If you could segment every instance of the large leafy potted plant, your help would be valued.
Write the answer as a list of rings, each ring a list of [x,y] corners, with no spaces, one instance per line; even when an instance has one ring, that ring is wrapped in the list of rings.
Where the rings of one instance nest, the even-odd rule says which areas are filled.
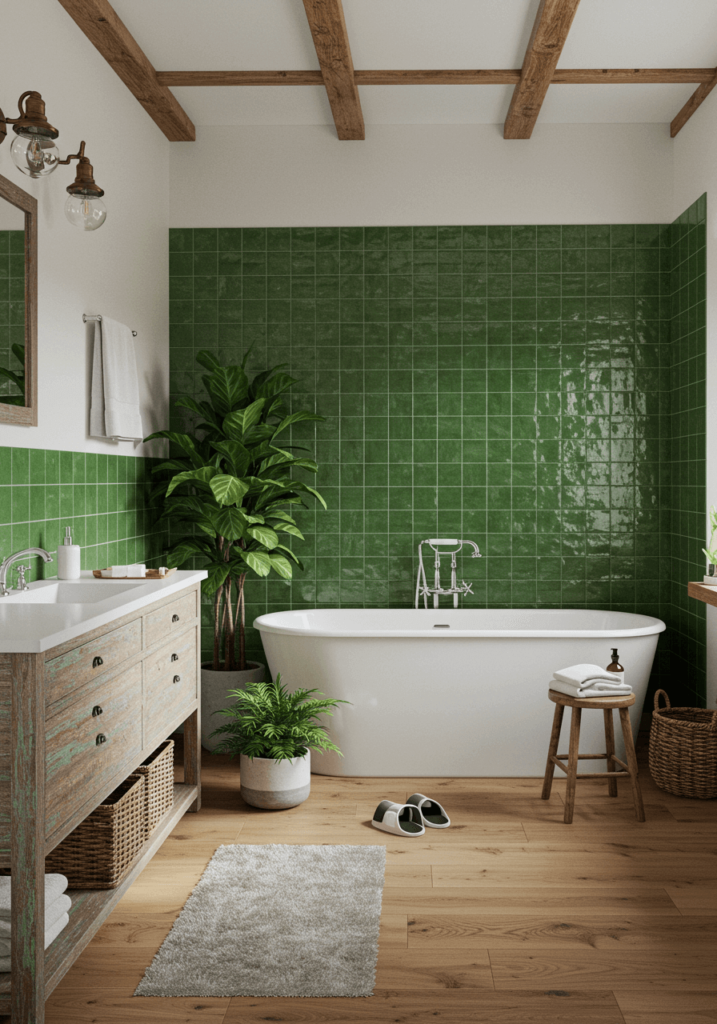
[[[202,377],[206,398],[198,400],[191,396],[181,396],[175,404],[200,418],[192,433],[160,431],[144,439],[166,438],[172,443],[173,457],[154,468],[160,479],[153,496],[163,507],[158,523],[170,528],[170,545],[166,564],[179,567],[196,558],[209,574],[202,587],[213,603],[213,662],[202,666],[202,744],[212,750],[217,741],[212,739],[216,712],[231,700],[227,692],[263,678],[264,665],[246,660],[245,591],[247,577],[266,577],[273,572],[283,579],[292,579],[294,566],[302,567],[298,558],[284,540],[304,537],[288,509],[304,505],[306,495],[326,504],[316,489],[290,475],[296,469],[317,473],[315,461],[294,454],[295,446],[286,446],[281,436],[296,422],[324,419],[308,411],[287,412],[284,399],[296,380],[276,366],[249,379],[246,372],[247,355],[240,366],[225,366],[209,351],[200,351],[195,358],[208,372]]]
[[[222,738],[215,749],[232,755],[240,754],[241,796],[252,806],[269,809],[281,809],[295,806],[307,799],[310,792],[310,751],[332,750],[340,755],[340,750],[328,737],[325,726],[317,720],[320,714],[330,715],[337,704],[349,702],[329,698],[319,699],[311,696],[320,691],[301,689],[288,693],[278,674],[275,682],[248,682],[245,690],[234,691],[235,702],[220,712],[228,720],[214,732]]]

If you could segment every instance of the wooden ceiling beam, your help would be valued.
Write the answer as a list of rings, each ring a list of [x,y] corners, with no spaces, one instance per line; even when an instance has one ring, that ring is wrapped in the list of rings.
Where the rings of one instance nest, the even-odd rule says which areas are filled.
[[[63,7],[102,55],[170,141],[194,141],[196,137],[194,125],[177,100],[165,85],[159,82],[154,68],[133,37],[107,0],[58,0]]]
[[[504,128],[504,139],[530,139],[546,94],[552,80],[580,0],[541,0],[523,63],[520,81],[514,90]]]
[[[670,128],[670,134],[673,139],[679,132],[717,85],[717,69],[713,69],[711,80],[703,82],[688,100],[675,117],[671,123]]]
[[[195,87],[210,86],[323,86],[322,71],[299,70],[294,71],[168,71],[156,73],[158,82],[165,86]],[[521,70],[473,70],[450,69],[446,70],[354,70],[354,78],[357,85],[516,85],[520,80]],[[556,69],[550,84],[699,84],[711,82],[715,77],[715,68],[669,68],[665,69]]]
[[[314,43],[339,140],[365,140],[365,129],[342,4],[341,0],[302,0]]]

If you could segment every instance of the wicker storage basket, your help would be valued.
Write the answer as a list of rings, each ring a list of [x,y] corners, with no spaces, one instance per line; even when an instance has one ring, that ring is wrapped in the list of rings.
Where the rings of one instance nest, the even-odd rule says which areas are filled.
[[[717,712],[691,707],[672,707],[665,691],[659,690],[655,693],[649,748],[649,767],[652,778],[659,787],[673,795],[691,798],[710,799],[717,797]],[[659,706],[660,694],[665,698],[666,708]]]
[[[149,836],[172,806],[173,802],[174,770],[174,740],[166,740],[135,770],[135,774],[141,774],[146,778],[145,799],[146,816],[145,825],[145,835]]]
[[[45,871],[49,873],[57,872],[67,876],[70,888],[91,889],[111,889],[117,887],[127,873],[145,842],[145,794],[146,780],[144,776],[133,774],[127,779],[50,853],[45,862]]]

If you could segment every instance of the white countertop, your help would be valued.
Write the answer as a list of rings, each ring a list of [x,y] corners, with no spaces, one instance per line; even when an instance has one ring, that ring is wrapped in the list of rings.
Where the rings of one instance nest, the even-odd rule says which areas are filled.
[[[59,581],[66,587],[85,584],[91,580],[107,588],[108,598],[91,603],[38,603],[31,598],[31,593],[56,584],[57,580],[39,581],[31,584],[27,595],[18,594],[12,601],[0,598],[0,653],[41,653],[131,613],[142,609],[158,600],[180,591],[206,578],[206,570],[179,570],[164,580],[106,580],[96,581],[91,572],[85,570],[78,581]],[[112,594],[113,586],[122,585],[122,592]],[[127,589],[127,583],[137,583],[131,590]]]

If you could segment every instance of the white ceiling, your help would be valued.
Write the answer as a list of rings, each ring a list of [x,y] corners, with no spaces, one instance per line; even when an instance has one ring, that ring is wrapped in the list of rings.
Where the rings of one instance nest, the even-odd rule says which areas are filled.
[[[342,0],[356,69],[520,68],[539,0]],[[281,70],[319,68],[301,0],[114,0],[113,5],[157,70]],[[717,67],[717,2],[713,0],[582,0],[558,66],[564,68]],[[197,126],[332,124],[331,113],[323,87],[178,87],[172,90]],[[359,90],[366,124],[404,124],[503,123],[513,89],[503,86],[364,86]],[[669,122],[694,90],[694,85],[551,86],[539,117],[542,123],[610,123]]]

